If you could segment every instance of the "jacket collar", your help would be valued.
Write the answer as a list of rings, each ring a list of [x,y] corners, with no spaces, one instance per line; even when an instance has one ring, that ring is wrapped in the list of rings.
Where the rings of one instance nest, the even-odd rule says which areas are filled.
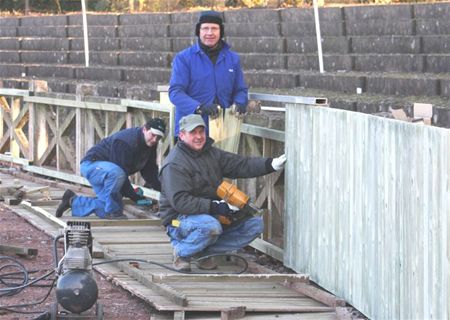
[[[198,41],[193,45],[193,49],[194,48],[196,53],[204,52],[200,46],[200,40],[196,40]],[[223,40],[219,40],[222,41],[222,47],[221,51],[225,49],[228,50],[232,47]]]

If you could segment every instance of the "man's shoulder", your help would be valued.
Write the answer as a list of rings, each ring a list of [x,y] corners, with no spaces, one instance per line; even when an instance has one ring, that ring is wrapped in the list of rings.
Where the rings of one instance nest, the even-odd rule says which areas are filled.
[[[199,48],[197,44],[191,44],[193,45],[189,46],[177,53],[177,56],[182,56],[191,55],[197,53],[199,50]]]

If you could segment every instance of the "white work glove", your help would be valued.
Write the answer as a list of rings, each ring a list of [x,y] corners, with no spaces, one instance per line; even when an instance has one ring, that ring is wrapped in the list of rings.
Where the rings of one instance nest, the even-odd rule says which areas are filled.
[[[286,155],[284,154],[278,157],[273,159],[271,164],[274,170],[277,171],[278,171],[284,168],[286,160]]]

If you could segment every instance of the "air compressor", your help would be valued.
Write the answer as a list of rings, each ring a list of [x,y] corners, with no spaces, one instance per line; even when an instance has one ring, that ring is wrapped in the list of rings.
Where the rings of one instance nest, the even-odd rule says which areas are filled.
[[[56,285],[56,294],[57,302],[52,305],[50,314],[51,320],[62,319],[103,319],[103,308],[101,304],[97,302],[98,296],[98,288],[94,277],[92,265],[92,234],[89,222],[79,221],[68,221],[63,234],[55,238],[54,247],[57,280]],[[57,241],[64,236],[64,255],[59,261],[57,251]],[[58,310],[60,305],[63,310]],[[95,306],[95,310],[89,310]]]

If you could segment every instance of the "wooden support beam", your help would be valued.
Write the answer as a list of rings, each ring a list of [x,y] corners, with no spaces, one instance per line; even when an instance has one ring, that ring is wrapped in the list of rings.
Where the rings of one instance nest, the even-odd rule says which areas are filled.
[[[0,245],[0,254],[15,254],[19,256],[27,256],[25,257],[36,256],[38,253],[38,249],[14,246],[4,245]]]
[[[288,282],[281,283],[281,284],[299,293],[312,298],[328,306],[333,307],[342,307],[346,305],[346,301],[329,293],[308,283]]]
[[[64,228],[66,227],[66,223],[58,218],[52,214],[39,207],[35,207],[30,204],[30,203],[26,201],[22,201],[21,206],[32,212],[39,214],[43,216],[54,223]]]
[[[221,313],[221,320],[230,320],[241,319],[245,317],[246,307],[244,306],[240,306],[236,307],[233,307],[225,309],[227,310],[222,310]]]
[[[16,198],[18,197],[10,196],[3,196],[3,201],[4,199],[5,204],[10,205],[17,205],[21,203],[22,199]]]
[[[161,221],[159,220],[147,219],[139,219],[117,220],[107,220],[103,219],[97,220],[77,218],[76,220],[79,221],[86,221],[90,222],[91,227],[102,227],[121,226],[125,227],[134,226],[161,226]]]

